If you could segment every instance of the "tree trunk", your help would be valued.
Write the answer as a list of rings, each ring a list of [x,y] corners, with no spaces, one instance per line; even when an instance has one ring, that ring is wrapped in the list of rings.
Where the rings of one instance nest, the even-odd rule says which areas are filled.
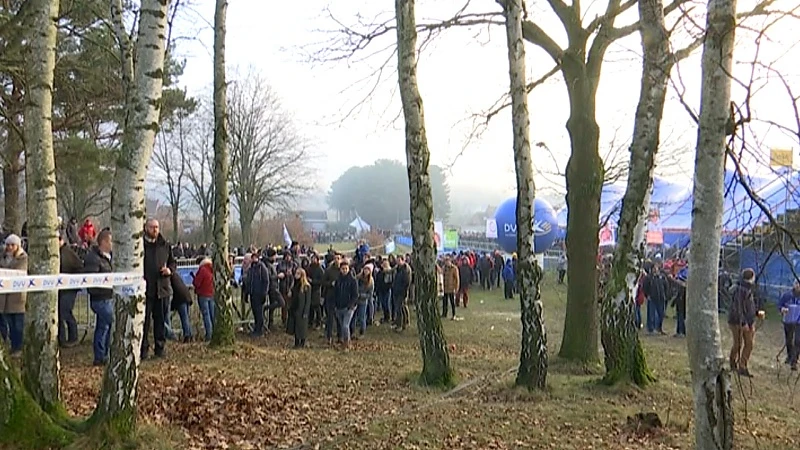
[[[62,448],[70,442],[74,436],[65,430],[54,424],[50,417],[38,406],[36,402],[24,388],[17,375],[7,358],[4,347],[0,344],[0,447],[7,446],[14,448]]]
[[[228,0],[216,0],[215,15],[214,54],[214,117],[215,121],[214,144],[214,161],[215,205],[214,236],[215,247],[214,256],[214,285],[216,313],[211,344],[215,346],[229,346],[234,344],[233,307],[230,285],[231,271],[227,258],[229,245],[229,210],[230,206],[228,185],[229,173],[229,166],[227,126],[227,106],[225,62],[226,19]]]
[[[27,198],[30,203],[28,210],[37,212],[30,215],[27,228],[29,237],[28,254],[28,272],[32,275],[57,275],[59,271],[59,256],[55,165],[52,130],[52,96],[55,62],[56,22],[59,12],[59,0],[33,0],[30,5],[33,9],[31,25],[28,29],[29,51],[26,57],[27,92],[25,98],[24,130],[25,136]],[[57,335],[57,322],[58,290],[27,293],[27,307],[30,320],[26,328],[26,343],[24,347],[23,382],[33,398],[45,412],[52,413],[61,412],[59,349]]]
[[[689,358],[695,404],[695,448],[705,450],[733,449],[733,421],[732,396],[729,372],[725,369],[717,307],[718,271],[724,184],[724,165],[726,149],[726,128],[729,118],[729,104],[731,96],[731,77],[736,21],[736,0],[709,0],[708,5],[706,32],[701,67],[702,74],[700,114],[695,163],[691,236],[689,263],[690,273],[687,285],[687,330]]]
[[[116,272],[141,272],[143,268],[143,229],[145,213],[144,186],[147,166],[152,154],[159,120],[163,78],[168,0],[142,0],[136,45],[135,68],[133,51],[127,36],[122,17],[122,0],[112,0],[112,13],[117,35],[122,47],[123,85],[126,92],[126,121],[113,184],[111,217],[114,251],[114,268]],[[144,285],[143,281],[133,288],[115,289],[114,298],[115,308],[110,355],[94,419],[98,425],[107,427],[111,436],[125,438],[131,436],[135,430],[137,411],[136,400],[144,316]]]
[[[179,209],[177,204],[172,206],[171,210],[172,216],[171,218],[173,231],[172,232],[172,242],[176,244],[179,242]]]
[[[643,52],[643,67],[640,96],[637,106],[626,190],[622,203],[611,277],[602,305],[601,335],[605,358],[605,383],[632,382],[642,387],[655,380],[648,368],[635,323],[636,292],[646,245],[645,236],[656,156],[660,139],[660,125],[663,114],[668,80],[673,61],[669,46],[668,33],[664,24],[663,4],[661,0],[640,0],[638,4],[640,17]]]
[[[248,247],[255,244],[253,241],[252,232],[253,217],[246,217],[240,212],[240,226],[242,234],[242,242],[244,247]],[[216,198],[216,192],[215,194],[215,200]]]
[[[527,97],[524,41],[522,35],[522,0],[511,0],[506,3],[506,31],[509,63],[510,91],[511,95],[515,170],[518,190],[516,214],[518,261],[518,274],[521,290],[520,294],[522,333],[519,367],[515,384],[532,389],[545,389],[548,366],[547,343],[539,285],[543,274],[536,260],[534,250],[534,234],[533,230],[535,190],[529,135],[530,122]]]
[[[430,385],[450,385],[454,379],[437,304],[436,249],[434,239],[433,202],[429,171],[430,154],[425,131],[423,106],[417,82],[416,67],[416,50],[417,34],[415,26],[415,0],[395,0],[396,9],[399,85],[406,127],[406,150],[410,199],[410,211],[411,223],[415,297],[418,330],[423,363],[421,381]]]
[[[567,305],[563,336],[559,356],[564,358],[589,364],[598,360],[597,285],[597,258],[599,242],[598,219],[600,212],[600,198],[604,177],[604,166],[599,154],[599,129],[596,119],[596,105],[595,101],[596,83],[587,72],[582,56],[566,52],[562,64],[562,72],[567,83],[571,112],[567,125],[571,143],[571,152],[566,171],[567,205],[568,211],[566,240],[568,267]]]
[[[17,119],[13,125],[10,121],[7,125],[7,136],[3,168],[4,214],[4,219],[3,226],[7,231],[19,234],[21,230],[22,222],[22,215],[20,186],[21,182],[20,177],[22,170],[21,157],[24,150],[24,146],[23,141],[20,135],[21,125],[17,114],[11,114],[11,120]]]

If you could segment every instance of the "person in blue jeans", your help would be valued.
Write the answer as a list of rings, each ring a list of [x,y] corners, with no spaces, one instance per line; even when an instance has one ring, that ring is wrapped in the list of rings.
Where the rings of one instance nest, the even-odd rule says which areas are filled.
[[[349,325],[352,319],[358,303],[358,284],[356,278],[350,275],[350,267],[347,261],[340,261],[339,268],[340,275],[336,280],[334,286],[334,298],[333,298],[336,315],[341,325],[339,329],[341,333],[339,337],[342,343],[344,351],[349,351],[351,338]]]
[[[215,318],[214,289],[212,263],[211,259],[202,256],[198,270],[193,279],[193,286],[197,297],[203,320],[205,333],[205,340],[210,342],[213,332],[213,325]]]
[[[93,365],[100,366],[107,364],[111,337],[110,331],[113,320],[113,293],[112,289],[96,288],[89,288],[88,292],[90,300],[90,307],[96,316],[96,321],[93,340],[93,350],[94,356]],[[113,269],[111,261],[112,239],[111,231],[102,230],[97,237],[97,244],[88,251],[84,261],[84,273],[112,273]]]
[[[666,334],[663,330],[663,323],[666,304],[670,297],[670,283],[666,273],[663,271],[661,261],[656,261],[650,272],[646,276],[642,287],[647,298],[647,330],[650,334],[657,333],[662,335]]]
[[[27,298],[25,291],[5,294],[0,294],[0,313],[3,317],[3,323],[0,323],[0,332],[4,340],[10,340],[10,350],[12,355],[18,354],[22,351],[23,345],[26,305]],[[27,255],[22,247],[22,241],[17,235],[11,234],[5,240],[5,250],[0,261],[0,268],[27,272],[28,262]]]
[[[792,371],[798,371],[798,357],[800,357],[800,282],[795,281],[792,290],[782,295],[778,304],[778,308],[782,316],[787,357],[785,363],[790,365]]]
[[[673,287],[674,295],[673,299],[676,309],[676,332],[675,337],[686,337],[686,282],[688,278],[688,267],[683,267],[676,276]]]
[[[369,312],[369,306],[372,301],[374,292],[374,282],[372,274],[373,268],[371,264],[367,264],[363,267],[362,271],[357,280],[358,286],[358,301],[356,313],[357,321],[359,328],[359,335],[362,336],[365,332],[367,327]]]

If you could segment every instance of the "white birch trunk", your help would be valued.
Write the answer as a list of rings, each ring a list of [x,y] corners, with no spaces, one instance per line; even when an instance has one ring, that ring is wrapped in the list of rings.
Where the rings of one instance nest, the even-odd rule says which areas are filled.
[[[416,49],[417,35],[415,21],[415,0],[395,0],[396,9],[399,85],[406,127],[406,150],[410,196],[410,213],[413,242],[413,259],[415,299],[418,330],[423,363],[421,380],[428,384],[450,385],[454,379],[437,303],[436,258],[437,251],[434,240],[434,214],[429,169],[430,154],[426,136],[423,105],[418,86],[416,71]]]
[[[542,273],[535,256],[533,223],[534,213],[535,187],[529,135],[530,122],[527,97],[524,41],[522,34],[522,0],[508,0],[505,7],[506,29],[512,109],[513,146],[517,186],[518,190],[516,214],[517,231],[518,271],[520,286],[521,320],[522,324],[520,360],[516,381],[517,385],[541,389],[545,389],[548,366],[547,341],[539,289]]]
[[[611,384],[628,381],[643,386],[654,380],[648,368],[635,324],[635,311],[636,291],[645,250],[645,237],[656,156],[660,139],[660,126],[663,115],[668,80],[674,59],[670,51],[668,34],[664,22],[663,4],[661,0],[640,0],[638,4],[640,17],[643,54],[643,65],[640,95],[637,107],[626,191],[622,203],[619,222],[617,246],[615,250],[611,278],[604,296],[602,308],[601,332],[606,372],[604,382]]]
[[[52,97],[57,33],[56,20],[59,13],[59,0],[30,0],[31,22],[28,28],[28,53],[25,57],[27,89],[25,97],[24,125],[28,211],[33,211],[28,220],[29,245],[28,272],[33,275],[57,275],[59,271],[59,256],[55,165],[52,132]],[[29,392],[42,409],[50,413],[60,412],[61,407],[59,350],[57,335],[57,315],[58,291],[51,291],[27,293],[27,310],[29,319],[26,328],[26,344],[24,348],[23,380]]]
[[[152,154],[159,122],[164,66],[168,0],[142,0],[139,16],[138,33],[135,45],[135,70],[133,52],[122,22],[122,0],[111,0],[112,13],[121,47],[121,58],[123,66],[123,85],[126,92],[126,121],[112,189],[112,206],[111,217],[114,251],[113,263],[115,272],[143,272],[143,229],[145,214],[144,186],[148,163]],[[145,310],[143,283],[135,289],[114,289],[115,310],[109,361],[105,374],[101,393],[94,419],[107,425],[118,436],[129,436],[135,430],[138,371]]]
[[[702,60],[701,102],[695,164],[691,237],[689,264],[690,272],[687,284],[687,329],[689,360],[695,404],[695,448],[699,450],[733,449],[733,413],[731,399],[730,373],[725,369],[717,305],[718,271],[724,184],[724,163],[726,144],[726,127],[729,117],[729,103],[731,95],[731,74],[736,22],[736,0],[708,0],[706,32]]]
[[[231,271],[227,258],[229,243],[229,210],[230,206],[228,185],[229,171],[226,80],[225,62],[226,18],[228,0],[216,0],[214,46],[214,118],[215,122],[214,141],[214,181],[215,185],[214,210],[214,239],[215,247],[213,263],[216,314],[213,328],[212,345],[225,346],[234,344],[233,308],[230,285]]]

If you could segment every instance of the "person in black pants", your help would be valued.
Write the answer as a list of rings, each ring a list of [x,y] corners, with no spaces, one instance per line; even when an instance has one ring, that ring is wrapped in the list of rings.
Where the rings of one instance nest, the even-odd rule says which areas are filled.
[[[264,332],[264,308],[269,290],[271,285],[271,278],[268,269],[265,265],[259,258],[258,254],[254,252],[248,273],[248,282],[247,287],[254,319],[254,327],[250,336],[257,337],[262,336]]]
[[[141,359],[147,359],[149,349],[148,336],[151,323],[153,328],[154,346],[154,353],[157,358],[165,357],[166,326],[164,313],[166,305],[170,304],[172,293],[171,276],[177,265],[171,250],[171,246],[160,233],[160,226],[158,221],[154,219],[148,219],[145,225],[144,246],[144,276],[146,284],[146,304],[144,330],[141,348]]]

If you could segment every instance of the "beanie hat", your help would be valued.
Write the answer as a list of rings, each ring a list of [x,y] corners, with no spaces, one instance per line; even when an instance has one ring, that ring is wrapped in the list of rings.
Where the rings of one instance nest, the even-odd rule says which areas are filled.
[[[19,246],[21,245],[21,241],[20,237],[15,234],[11,234],[5,238],[5,245],[15,245]]]

